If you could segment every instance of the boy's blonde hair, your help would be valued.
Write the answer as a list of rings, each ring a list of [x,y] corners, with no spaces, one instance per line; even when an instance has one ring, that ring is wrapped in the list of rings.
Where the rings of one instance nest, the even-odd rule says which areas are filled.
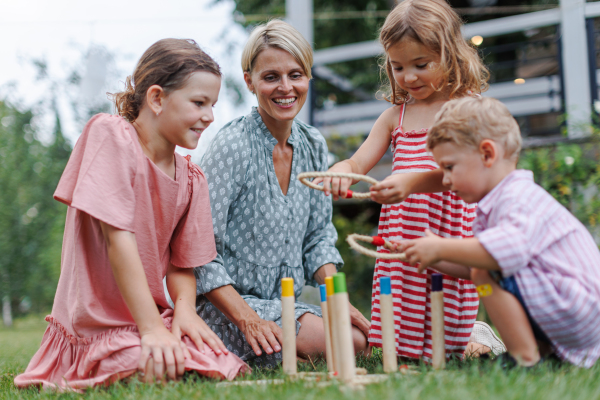
[[[445,104],[437,115],[434,124],[427,134],[427,147],[431,150],[437,145],[447,142],[478,148],[482,140],[489,139],[502,145],[505,151],[505,158],[517,158],[521,148],[522,140],[518,124],[505,105],[496,99],[485,97],[464,97],[466,98],[451,100]]]
[[[271,47],[280,49],[286,51],[294,57],[301,66],[305,74],[311,79],[311,70],[313,63],[313,53],[311,45],[308,42],[296,29],[286,22],[279,20],[272,20],[267,23],[256,27],[252,32],[243,50],[241,63],[243,71],[251,73],[257,56],[264,50]]]
[[[488,86],[489,73],[479,57],[476,50],[468,44],[462,35],[461,28],[462,22],[457,13],[443,0],[404,0],[395,7],[387,17],[380,31],[379,39],[386,53],[384,62],[381,66],[386,73],[389,86],[385,85],[385,99],[395,105],[404,104],[408,99],[408,93],[400,88],[394,80],[392,67],[387,53],[389,49],[405,37],[413,39],[440,55],[440,64],[443,74],[443,80],[437,90],[449,87],[450,93],[450,98],[462,97],[469,94],[476,94],[487,90]]]

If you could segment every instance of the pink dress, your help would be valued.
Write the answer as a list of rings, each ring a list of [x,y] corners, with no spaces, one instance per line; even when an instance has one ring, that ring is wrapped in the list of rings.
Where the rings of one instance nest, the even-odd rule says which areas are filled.
[[[425,274],[418,273],[417,267],[401,261],[377,259],[374,276],[372,302],[372,323],[369,338],[370,344],[381,348],[381,326],[379,300],[379,277],[388,275],[391,279],[394,313],[396,347],[397,355],[412,358],[422,358],[426,361],[431,360],[431,313],[430,309],[431,269]],[[472,236],[472,226],[475,216],[476,205],[466,203],[452,192],[428,194],[413,194],[401,203],[382,206],[379,225],[379,236],[389,240],[415,239],[424,236],[426,228],[440,236],[450,238],[459,238]],[[444,275],[443,282],[446,353],[462,355],[469,339],[478,312],[478,298],[473,284],[469,281]],[[439,168],[426,148],[427,130],[405,132],[401,129],[405,105],[401,105],[399,126],[392,132],[392,143],[394,155],[392,174],[429,171]],[[382,246],[378,251],[387,252]]]
[[[176,179],[171,179],[144,155],[134,127],[120,116],[100,114],[89,121],[75,147],[54,195],[56,199],[68,205],[62,253],[61,272],[52,312],[46,319],[49,323],[40,347],[24,373],[15,378],[15,386],[41,385],[45,388],[78,390],[101,384],[109,384],[136,372],[141,349],[138,329],[121,295],[113,275],[99,221],[134,233],[150,291],[166,327],[170,330],[173,312],[165,298],[162,281],[170,263],[181,268],[192,268],[211,262],[216,255],[207,185],[203,172],[188,160],[175,153]],[[217,356],[207,347],[202,355],[186,335],[183,339],[193,357],[185,362],[186,370],[193,370],[210,377],[232,379],[248,367],[234,354]]]

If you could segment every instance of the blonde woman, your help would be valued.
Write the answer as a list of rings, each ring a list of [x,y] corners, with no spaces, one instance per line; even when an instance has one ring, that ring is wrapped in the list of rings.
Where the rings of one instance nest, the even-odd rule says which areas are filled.
[[[233,120],[219,132],[201,162],[209,183],[214,229],[218,255],[212,262],[196,269],[197,283],[197,312],[221,338],[229,350],[247,361],[254,360],[258,365],[272,366],[281,360],[281,324],[280,280],[284,277],[294,277],[296,298],[300,295],[305,283],[312,285],[324,283],[324,278],[336,272],[344,264],[335,246],[337,235],[331,221],[332,211],[331,198],[300,184],[296,177],[299,172],[327,170],[327,145],[319,131],[295,118],[306,101],[311,76],[312,58],[311,46],[295,29],[285,22],[275,20],[253,30],[241,58],[247,88],[257,96],[258,105],[250,114]],[[313,357],[325,352],[325,339],[319,307],[297,302],[296,307],[298,357]],[[357,353],[366,350],[370,322],[351,305],[354,345]]]

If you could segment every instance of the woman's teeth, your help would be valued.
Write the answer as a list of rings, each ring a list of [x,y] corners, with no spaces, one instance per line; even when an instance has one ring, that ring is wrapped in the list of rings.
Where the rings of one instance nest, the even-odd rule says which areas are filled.
[[[295,98],[278,99],[274,99],[272,100],[278,104],[284,105],[288,105],[292,103],[297,99],[294,97]]]

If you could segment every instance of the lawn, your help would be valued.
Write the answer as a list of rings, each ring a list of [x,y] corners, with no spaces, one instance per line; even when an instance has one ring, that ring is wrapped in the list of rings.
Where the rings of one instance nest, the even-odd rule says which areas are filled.
[[[383,383],[368,386],[363,390],[346,390],[336,385],[325,387],[304,387],[302,383],[292,382],[282,385],[251,387],[233,387],[217,388],[215,382],[190,375],[180,382],[164,385],[143,385],[136,382],[125,384],[116,384],[111,387],[88,390],[82,397],[92,399],[213,399],[276,400],[349,399],[389,400],[412,399],[418,400],[463,399],[526,399],[531,400],[600,399],[600,364],[589,370],[566,366],[546,365],[527,371],[522,370],[502,371],[496,365],[473,360],[464,362],[452,361],[445,371],[434,371],[426,366],[419,366],[420,375],[398,375]],[[45,327],[41,317],[17,320],[13,329],[0,328],[0,399],[36,399],[45,398],[80,399],[81,395],[71,393],[59,394],[48,392],[40,392],[36,389],[17,390],[12,383],[15,375],[24,370],[30,358],[37,349]],[[373,373],[381,373],[381,360],[378,354],[369,359],[360,358],[358,364]],[[242,379],[283,378],[281,370],[269,371],[255,370],[253,374]],[[308,371],[325,369],[321,363],[301,365],[299,369]]]

